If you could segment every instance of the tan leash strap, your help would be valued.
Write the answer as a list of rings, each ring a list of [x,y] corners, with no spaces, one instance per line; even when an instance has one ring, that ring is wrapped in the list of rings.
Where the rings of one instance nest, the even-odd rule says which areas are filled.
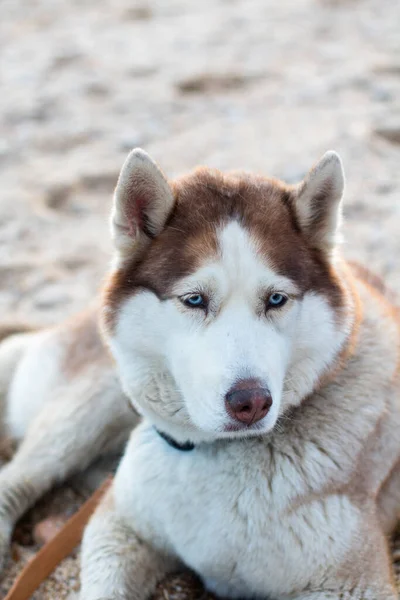
[[[65,524],[50,541],[43,546],[37,553],[26,565],[14,583],[4,600],[29,600],[34,592],[38,589],[42,582],[51,574],[64,558],[66,558],[81,541],[84,529],[94,511],[102,498],[112,483],[112,479],[110,476],[100,487]]]

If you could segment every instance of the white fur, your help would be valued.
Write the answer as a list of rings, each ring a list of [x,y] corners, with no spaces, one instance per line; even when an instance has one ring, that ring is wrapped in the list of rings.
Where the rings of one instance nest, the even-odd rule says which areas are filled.
[[[24,354],[18,364],[8,393],[7,404],[6,421],[10,434],[16,439],[21,440],[25,435],[30,424],[52,395],[52,391],[59,382],[60,378],[59,362],[63,351],[62,343],[51,332],[45,331],[30,336],[30,351]]]
[[[313,292],[305,293],[296,324],[295,343],[287,376],[287,383],[285,387],[285,409],[289,405],[297,405],[314,387],[320,376],[329,366],[337,355],[350,332],[354,317],[352,304],[350,300],[340,328],[336,323],[333,311],[327,299],[320,295]]]
[[[282,597],[320,577],[328,566],[329,557],[334,555],[339,562],[344,558],[362,518],[358,509],[352,506],[348,498],[334,494],[323,501],[317,500],[291,512],[289,508],[294,498],[305,491],[304,482],[299,473],[283,455],[278,455],[279,470],[274,463],[274,458],[258,440],[238,443],[234,441],[208,449],[194,450],[192,454],[180,453],[170,449],[148,424],[143,424],[133,434],[116,478],[114,492],[117,512],[126,523],[135,524],[135,533],[142,539],[152,539],[152,543],[159,551],[179,556],[184,563],[202,575],[208,588],[223,597]],[[289,453],[290,442],[284,447]]]

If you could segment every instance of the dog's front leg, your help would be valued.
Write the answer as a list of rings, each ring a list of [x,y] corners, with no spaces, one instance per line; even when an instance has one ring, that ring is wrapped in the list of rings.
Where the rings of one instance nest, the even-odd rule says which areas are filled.
[[[111,488],[89,523],[85,532],[82,546],[81,567],[81,600],[144,600],[150,597],[159,581],[169,573],[176,571],[181,565],[175,557],[160,552],[139,537],[130,526],[126,524],[116,511],[113,500],[113,491]]]
[[[67,388],[54,402],[47,404],[32,422],[18,450],[12,460],[0,470],[0,572],[8,551],[11,534],[16,522],[31,505],[54,485],[85,469],[109,448],[119,447],[128,436],[131,414],[122,401],[112,403],[113,396],[108,396],[105,381],[99,377],[98,389],[93,384],[85,396],[82,389],[80,398]]]

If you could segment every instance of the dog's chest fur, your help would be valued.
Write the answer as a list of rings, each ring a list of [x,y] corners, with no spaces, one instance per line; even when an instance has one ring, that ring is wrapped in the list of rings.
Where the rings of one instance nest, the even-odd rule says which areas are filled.
[[[320,545],[320,564],[315,566],[317,572],[324,563],[326,557],[321,538],[321,529],[326,518],[345,525],[350,539],[358,517],[348,498],[338,495],[314,500],[311,512],[310,505],[294,507],[296,499],[307,493],[304,476],[288,456],[278,453],[262,441],[230,442],[209,449],[200,447],[191,452],[183,453],[169,447],[150,426],[144,424],[135,432],[130,443],[132,451],[128,451],[118,475],[116,493],[120,507],[130,522],[134,521],[138,532],[152,539],[154,544],[171,549],[189,566],[203,576],[208,587],[221,595],[240,596],[252,589],[262,595],[268,587],[272,593],[285,587],[289,590],[300,584],[306,586],[310,581],[298,581],[304,570],[296,567],[304,560],[303,553],[307,551],[303,539],[314,549]],[[346,550],[347,542],[341,531],[337,537],[332,533],[329,542]],[[130,479],[130,489],[125,485]]]

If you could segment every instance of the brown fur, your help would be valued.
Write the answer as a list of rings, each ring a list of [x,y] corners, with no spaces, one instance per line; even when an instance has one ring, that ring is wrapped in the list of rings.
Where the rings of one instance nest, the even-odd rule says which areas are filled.
[[[65,336],[65,342],[64,355],[61,367],[62,372],[66,378],[76,377],[93,364],[110,363],[111,359],[104,344],[99,331],[98,318],[98,311],[94,309],[90,309],[76,316],[71,320],[68,332],[68,336]]]

